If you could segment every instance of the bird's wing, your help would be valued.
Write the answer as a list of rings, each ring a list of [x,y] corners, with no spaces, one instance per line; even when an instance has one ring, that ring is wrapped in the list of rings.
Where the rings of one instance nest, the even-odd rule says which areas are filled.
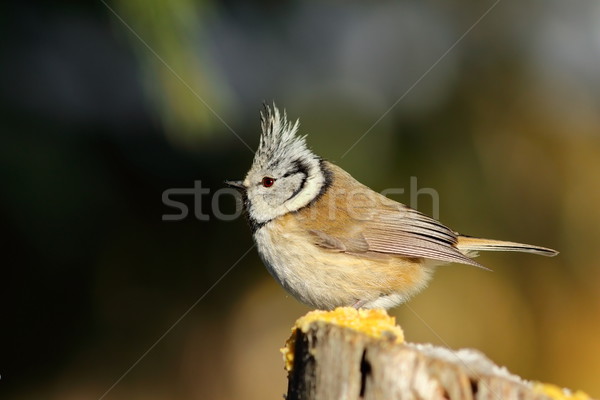
[[[371,201],[369,204],[361,204],[359,199],[353,206],[353,218],[343,220],[344,229],[339,229],[335,221],[326,228],[310,230],[318,246],[335,251],[354,253],[365,253],[370,252],[431,259],[448,262],[453,262],[482,267],[481,265],[459,251],[457,247],[457,234],[439,222],[417,211],[378,194],[374,193],[378,204],[374,208]]]
[[[373,218],[364,224],[363,234],[369,246],[369,250],[377,252],[397,254],[413,257],[420,257],[442,261],[462,263],[482,267],[479,263],[466,256],[456,247],[457,241],[457,234],[439,222],[417,211],[400,204],[396,203],[395,210],[387,208],[380,209],[373,213]]]

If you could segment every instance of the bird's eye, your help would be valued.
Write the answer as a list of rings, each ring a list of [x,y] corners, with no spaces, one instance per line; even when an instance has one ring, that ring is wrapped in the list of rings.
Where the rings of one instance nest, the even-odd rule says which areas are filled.
[[[275,180],[274,178],[268,177],[264,177],[262,180],[262,185],[267,188],[272,186],[274,184]]]

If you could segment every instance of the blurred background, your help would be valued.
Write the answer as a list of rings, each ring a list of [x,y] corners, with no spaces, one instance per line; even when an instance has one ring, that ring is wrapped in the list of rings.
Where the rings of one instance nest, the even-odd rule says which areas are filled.
[[[440,267],[429,289],[392,311],[410,341],[478,349],[522,377],[584,390],[600,398],[600,4],[596,1],[458,1],[280,1],[102,0],[86,2],[13,2],[0,4],[0,152],[2,251],[0,355],[0,392],[5,399],[281,399],[287,388],[280,351],[296,318],[309,311],[279,288],[259,260],[244,219],[221,221],[214,214],[235,212],[233,196],[212,197],[226,179],[244,178],[258,141],[260,103],[274,101],[300,123],[316,153],[338,164],[374,189],[405,188],[405,194],[391,197],[410,203],[410,177],[417,177],[418,188],[434,188],[439,195],[439,219],[466,234],[533,243],[559,249],[560,255],[552,259],[523,254],[483,254],[478,260],[495,272],[459,265]],[[165,189],[194,187],[195,180],[211,192],[200,197],[175,196],[191,210],[182,221],[163,221],[163,215],[178,213],[161,201]],[[415,207],[430,214],[435,210],[430,197],[421,194]],[[210,216],[208,221],[198,220],[193,211]]]

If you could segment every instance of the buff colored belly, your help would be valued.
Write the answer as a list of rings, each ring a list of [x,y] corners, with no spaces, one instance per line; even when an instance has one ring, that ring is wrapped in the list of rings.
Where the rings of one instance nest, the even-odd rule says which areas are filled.
[[[339,306],[351,306],[359,304],[365,308],[390,307],[405,301],[412,295],[425,287],[431,272],[429,268],[425,268],[419,260],[413,260],[393,255],[375,253],[351,254],[325,249],[314,245],[311,236],[305,233],[296,221],[289,218],[271,222],[257,231],[254,236],[260,254],[270,273],[287,291],[301,302],[320,309],[332,309]]]

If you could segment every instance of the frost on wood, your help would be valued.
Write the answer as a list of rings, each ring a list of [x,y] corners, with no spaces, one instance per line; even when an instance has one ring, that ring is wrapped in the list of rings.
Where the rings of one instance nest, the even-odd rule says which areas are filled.
[[[309,314],[298,321],[291,337],[283,351],[289,378],[286,400],[345,400],[392,399],[487,400],[542,400],[557,399],[590,400],[583,392],[571,393],[551,385],[527,382],[499,367],[478,351],[467,349],[455,351],[430,345],[404,343],[401,331],[385,313],[379,315],[343,309],[329,313]],[[341,321],[333,313],[344,312]],[[389,319],[383,324],[377,319],[381,317]],[[387,324],[393,330],[387,331]]]

